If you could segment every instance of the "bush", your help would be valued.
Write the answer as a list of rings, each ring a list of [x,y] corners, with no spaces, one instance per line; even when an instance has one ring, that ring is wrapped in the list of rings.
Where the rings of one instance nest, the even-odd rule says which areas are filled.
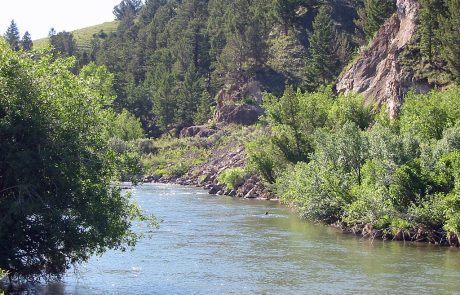
[[[139,119],[137,118],[128,111],[124,109],[121,113],[116,115],[111,127],[111,135],[124,141],[129,141],[138,139],[144,137],[142,126]]]
[[[152,154],[156,154],[158,152],[158,148],[155,146],[154,141],[155,140],[149,139],[140,139],[137,141],[139,152],[144,155]]]
[[[231,168],[227,169],[220,173],[217,179],[219,183],[223,184],[229,189],[234,189],[243,182],[246,174],[245,170],[242,168],[238,167],[236,168]]]
[[[311,220],[332,223],[340,219],[343,207],[350,202],[349,183],[349,175],[343,174],[338,171],[331,166],[325,166],[315,161],[313,161],[307,164],[302,162],[297,164],[291,169],[286,169],[284,174],[279,177],[276,184],[277,192],[282,202],[298,208],[302,216]]]
[[[262,178],[264,180],[270,184],[275,183],[276,176],[276,170],[283,168],[279,160],[277,160],[273,145],[272,145],[268,136],[262,136],[257,139],[246,144],[246,158],[247,162],[246,167],[249,171],[254,171],[258,173]]]

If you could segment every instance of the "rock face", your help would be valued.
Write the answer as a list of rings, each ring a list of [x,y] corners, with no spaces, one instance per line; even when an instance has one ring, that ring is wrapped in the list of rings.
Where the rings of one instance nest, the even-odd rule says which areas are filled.
[[[256,81],[252,81],[240,86],[232,85],[223,89],[218,93],[216,98],[217,104],[217,108],[215,118],[217,122],[228,123],[234,123],[248,125],[254,124],[263,113],[263,109],[259,106],[262,100],[262,94],[260,84]],[[252,103],[250,105],[246,102]]]
[[[235,142],[231,142],[220,149],[215,150],[205,163],[192,167],[185,175],[179,178],[146,176],[143,180],[145,182],[174,183],[182,185],[188,185],[202,187],[211,194],[218,195],[227,195],[232,197],[266,199],[276,199],[274,195],[266,189],[262,181],[256,175],[250,174],[246,175],[242,181],[236,184],[235,188],[227,188],[218,182],[218,177],[220,173],[228,169],[245,166],[245,149],[243,145]]]
[[[216,133],[217,131],[218,130],[211,129],[205,126],[190,126],[192,127],[187,127],[182,129],[179,136],[180,138],[189,137],[208,137]]]
[[[418,92],[427,92],[430,88],[428,84],[421,81],[415,81],[413,73],[407,69],[403,69],[398,59],[401,52],[407,45],[417,30],[417,14],[419,6],[416,0],[397,0],[397,13],[387,20],[377,33],[369,48],[362,53],[352,67],[341,75],[337,81],[336,88],[339,93],[347,93],[351,91],[363,94],[367,101],[371,101],[376,102],[379,106],[387,105],[391,117],[395,117],[398,113],[404,97],[411,88]]]
[[[226,195],[243,198],[271,199],[275,198],[271,193],[267,191],[262,182],[256,175],[247,175],[241,182],[237,184],[235,188],[227,188],[223,185],[219,183],[217,179],[220,173],[227,169],[238,167],[244,167],[245,163],[245,152],[243,146],[233,146],[232,144],[221,150],[215,151],[211,158],[204,164],[194,167],[184,176],[175,180],[175,183],[183,185],[192,185],[202,187],[207,190],[210,194],[219,195]]]

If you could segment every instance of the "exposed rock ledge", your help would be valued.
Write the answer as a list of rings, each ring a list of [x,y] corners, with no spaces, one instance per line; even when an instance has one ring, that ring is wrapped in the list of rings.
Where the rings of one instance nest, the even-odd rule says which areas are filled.
[[[176,183],[176,184],[202,187],[207,190],[210,194],[219,195],[226,195],[236,197],[251,199],[276,200],[276,197],[266,189],[259,177],[255,175],[248,175],[232,189],[227,188],[218,182],[217,177],[223,171],[230,168],[244,167],[245,163],[245,154],[244,147],[232,144],[230,144],[224,148],[215,151],[210,159],[206,163],[193,167],[183,176],[179,178],[170,178],[166,177],[158,178],[152,176],[144,178],[144,182]]]
[[[416,0],[397,0],[397,13],[387,20],[377,33],[369,48],[364,51],[358,58],[351,68],[342,74],[337,81],[336,88],[339,93],[347,93],[351,91],[363,94],[367,101],[375,101],[379,106],[387,105],[391,117],[395,117],[398,113],[405,95],[412,89],[418,92],[423,93],[430,90],[429,85],[422,81],[416,81],[414,78],[414,73],[409,70],[402,67],[398,59],[401,52],[409,43],[417,29],[417,14],[419,6]]]

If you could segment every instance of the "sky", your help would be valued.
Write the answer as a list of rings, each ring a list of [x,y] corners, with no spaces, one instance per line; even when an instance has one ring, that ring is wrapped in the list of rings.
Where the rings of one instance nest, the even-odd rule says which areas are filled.
[[[121,2],[121,0],[0,0],[0,35],[4,34],[13,19],[14,19],[19,29],[21,37],[28,30],[33,40],[47,37],[50,28],[54,27],[57,32],[64,31],[69,31],[114,20],[114,17],[112,13],[113,7]]]

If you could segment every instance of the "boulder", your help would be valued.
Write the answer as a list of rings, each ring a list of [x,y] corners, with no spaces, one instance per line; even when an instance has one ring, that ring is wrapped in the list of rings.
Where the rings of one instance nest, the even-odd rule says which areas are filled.
[[[261,115],[263,114],[263,110],[260,106],[252,105],[247,105],[230,104],[222,106],[217,113],[216,118],[218,122],[229,123],[234,123],[246,125],[250,125],[256,123]]]
[[[214,129],[209,128],[206,126],[192,126],[190,127],[186,127],[181,130],[179,136],[180,138],[189,137],[208,137],[218,132]]]

